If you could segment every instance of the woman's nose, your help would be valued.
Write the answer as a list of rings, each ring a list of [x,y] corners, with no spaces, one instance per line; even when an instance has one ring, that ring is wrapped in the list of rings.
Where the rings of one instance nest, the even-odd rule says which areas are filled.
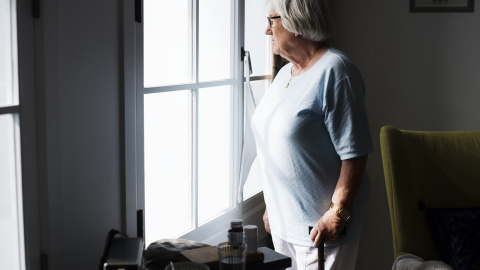
[[[266,35],[272,35],[272,30],[270,25],[267,25],[265,32]]]

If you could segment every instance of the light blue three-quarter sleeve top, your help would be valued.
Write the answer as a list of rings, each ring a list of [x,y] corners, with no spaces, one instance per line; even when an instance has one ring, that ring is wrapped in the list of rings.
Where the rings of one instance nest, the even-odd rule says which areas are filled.
[[[284,88],[290,78],[292,63],[288,64],[281,69],[254,113],[252,120],[252,129],[255,136],[258,160],[262,173],[265,199],[272,233],[284,240],[297,245],[312,246],[308,231],[308,226],[313,226],[329,208],[341,168],[341,160],[362,156],[373,151],[364,99],[365,87],[361,74],[351,61],[340,51],[330,48],[326,54],[305,73],[292,79],[288,88]],[[361,219],[368,192],[368,177],[366,173],[351,212],[351,216],[346,225],[346,235],[342,235],[335,241],[327,243],[326,246],[334,246],[357,239],[360,235]]]

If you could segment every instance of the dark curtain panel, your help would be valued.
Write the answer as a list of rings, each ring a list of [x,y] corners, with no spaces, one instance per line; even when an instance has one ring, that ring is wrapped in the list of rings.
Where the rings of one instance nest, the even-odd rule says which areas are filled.
[[[286,64],[290,62],[289,61],[285,59],[278,55],[273,55],[273,63],[272,80],[274,79],[280,69]]]

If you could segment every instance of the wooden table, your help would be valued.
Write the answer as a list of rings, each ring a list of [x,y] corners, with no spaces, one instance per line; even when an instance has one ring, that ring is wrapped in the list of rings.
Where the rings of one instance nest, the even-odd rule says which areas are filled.
[[[266,247],[260,247],[258,250],[264,253],[264,262],[251,263],[246,265],[246,270],[274,270],[285,269],[291,266],[292,263],[291,258],[284,255],[276,252],[273,250]]]
[[[268,247],[260,247],[257,249],[264,254],[264,258],[263,262],[250,263],[246,265],[246,270],[276,270],[285,269],[291,266],[291,258],[276,252]],[[152,265],[144,269],[147,270],[163,270],[165,268],[157,265]]]

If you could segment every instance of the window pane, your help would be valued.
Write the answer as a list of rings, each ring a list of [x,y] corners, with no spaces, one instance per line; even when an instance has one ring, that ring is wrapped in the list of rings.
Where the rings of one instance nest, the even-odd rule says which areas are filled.
[[[172,85],[191,82],[192,67],[191,30],[191,14],[188,0],[144,0],[144,83],[145,87],[149,87],[167,85]]]
[[[261,101],[268,88],[270,85],[270,80],[259,80],[255,81],[251,81],[251,85],[255,101],[256,104],[258,105]]]
[[[12,38],[12,28],[13,30],[11,12],[12,8],[9,1],[0,1],[0,106],[12,105],[14,99],[13,97],[15,88],[13,84],[15,80],[13,77],[14,76],[13,72],[17,69],[13,65],[12,59],[15,59],[16,55],[12,46],[15,41],[13,36]]]
[[[271,51],[270,38],[265,33],[267,22],[266,18],[268,15],[266,9],[266,0],[246,0],[245,3],[245,46],[246,50],[250,51],[250,55],[252,63],[252,69],[253,73],[252,76],[265,75],[271,74]]]
[[[201,224],[218,215],[224,211],[230,208],[231,180],[231,149],[232,145],[231,141],[232,135],[231,129],[232,125],[231,118],[231,86],[224,86],[222,87],[208,88],[199,90],[199,115],[198,128],[199,132],[198,139],[198,160],[199,222]]]
[[[15,151],[15,125],[13,115],[9,114],[5,115],[0,115],[0,204],[0,260],[4,269],[21,269],[20,253],[22,246],[22,236],[23,226],[19,213],[22,213],[21,204],[21,198],[17,195],[21,191],[17,190],[17,185],[16,164],[17,157]]]
[[[192,228],[192,194],[191,190],[192,168],[191,162],[192,158],[191,108],[192,104],[191,91],[178,91],[145,95],[144,104],[145,117],[144,121],[145,177],[145,210],[146,242],[148,243],[164,238],[172,238]]]
[[[199,80],[204,81],[226,79],[231,77],[231,69],[232,47],[231,41],[233,37],[232,21],[230,0],[199,0]]]

